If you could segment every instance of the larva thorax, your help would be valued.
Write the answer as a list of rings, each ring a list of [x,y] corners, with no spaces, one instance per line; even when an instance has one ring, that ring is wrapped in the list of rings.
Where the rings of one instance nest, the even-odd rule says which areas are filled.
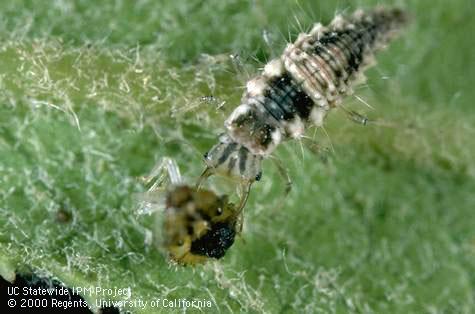
[[[282,55],[266,64],[262,73],[248,82],[240,104],[225,121],[226,135],[222,136],[220,142],[208,152],[205,159],[208,167],[231,176],[235,176],[252,183],[260,172],[260,163],[262,159],[268,157],[283,140],[302,136],[308,124],[321,126],[329,110],[338,106],[343,97],[352,93],[352,87],[364,80],[363,71],[374,63],[373,53],[384,46],[406,20],[404,12],[398,9],[378,8],[370,11],[357,11],[349,17],[336,16],[328,28],[316,23],[309,33],[301,33],[295,42],[287,45]]]

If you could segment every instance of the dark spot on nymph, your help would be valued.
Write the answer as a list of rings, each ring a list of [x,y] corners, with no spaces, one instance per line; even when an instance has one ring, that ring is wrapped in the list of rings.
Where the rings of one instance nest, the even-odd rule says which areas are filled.
[[[226,252],[233,244],[236,233],[233,227],[227,224],[223,223],[218,223],[213,226],[205,235],[198,239],[192,242],[190,252],[194,254],[201,255],[209,257],[218,259],[224,256]]]

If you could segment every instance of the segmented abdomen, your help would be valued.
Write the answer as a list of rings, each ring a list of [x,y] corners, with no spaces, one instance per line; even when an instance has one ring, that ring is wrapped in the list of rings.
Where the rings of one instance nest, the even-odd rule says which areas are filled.
[[[367,67],[374,63],[373,52],[383,46],[395,33],[406,20],[404,12],[398,9],[389,9],[379,8],[368,12],[358,11],[346,18],[337,16],[327,28],[317,23],[308,34],[302,32],[294,43],[288,45],[280,58],[273,60],[266,65],[262,74],[248,82],[241,103],[224,123],[232,140],[247,148],[253,155],[268,156],[283,139],[298,137],[303,134],[306,124],[310,122],[321,126],[328,111],[339,104],[344,96],[352,93],[352,87],[364,79],[363,72]]]

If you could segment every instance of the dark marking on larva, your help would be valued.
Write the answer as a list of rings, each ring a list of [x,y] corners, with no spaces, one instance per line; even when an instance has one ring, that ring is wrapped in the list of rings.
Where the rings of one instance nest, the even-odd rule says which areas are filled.
[[[349,54],[345,52],[343,48],[335,44],[336,43],[332,44],[324,45],[320,43],[317,43],[317,47],[318,47],[326,53],[332,58],[336,65],[335,73],[339,79],[345,79],[349,77],[349,74],[345,71],[345,67],[346,61],[349,55]]]
[[[337,49],[342,54],[344,58],[341,59],[342,64],[345,71],[346,73],[346,69],[348,61],[351,56],[352,53],[342,41],[340,38],[340,41],[336,41],[333,43],[325,45],[330,49]],[[351,73],[347,73],[347,78],[349,77]]]
[[[241,174],[245,174],[244,173],[246,169],[246,164],[248,156],[248,151],[245,147],[241,147],[239,151],[239,169]]]
[[[272,105],[271,109],[273,110],[273,115],[278,121],[283,120],[285,120],[285,117],[289,114],[284,110],[282,105],[283,101],[279,95],[277,94],[275,89],[271,86],[268,91],[267,91],[265,96],[266,102],[271,103]]]
[[[278,106],[277,108],[275,104],[275,103],[271,98],[265,97],[262,101],[258,98],[254,98],[266,111],[276,122],[280,121],[283,114]]]
[[[330,50],[330,46],[328,45],[322,45],[322,44],[318,42],[317,41],[313,47],[313,52],[317,55],[321,56],[329,65],[332,70],[335,74],[341,70],[341,65],[337,55],[332,51]],[[335,76],[339,77],[339,74]]]
[[[237,127],[241,127],[250,122],[252,123],[253,122],[257,120],[258,120],[258,118],[253,110],[251,110],[247,112],[243,114],[242,114],[235,119],[233,123],[235,123]],[[253,98],[247,98],[246,102],[247,101],[248,102]]]
[[[341,79],[342,73],[339,65],[339,61],[337,61],[337,57],[330,53],[325,46],[315,45],[314,50],[315,54],[320,55],[326,60],[330,61],[332,62],[328,62],[331,68],[337,79],[335,82],[337,87],[339,87],[341,82],[340,77]]]
[[[229,172],[233,172],[231,171],[233,170],[236,163],[236,158],[232,158],[229,160],[228,167]]]
[[[325,97],[325,92],[328,88],[328,83],[326,79],[320,74],[321,70],[318,66],[314,69],[308,67],[307,63],[303,63],[303,65],[307,74],[308,75],[317,79],[318,86],[315,90],[323,97]]]
[[[364,39],[364,40],[370,47],[374,42],[376,38],[377,30],[377,29],[376,25],[363,21],[361,21],[359,26],[359,28],[365,31],[362,31],[362,35]]]
[[[225,162],[229,156],[235,149],[238,143],[232,142],[228,144],[221,155],[218,160],[218,164],[221,164]]]
[[[361,57],[363,57],[363,53],[368,43],[364,41],[363,35],[364,31],[363,30],[360,30],[356,31],[350,32],[350,37],[352,37],[354,45],[354,47],[357,51],[357,54],[361,55]]]
[[[355,58],[357,58],[357,53],[354,48],[354,40],[352,36],[350,34],[354,31],[350,30],[345,30],[347,31],[341,31],[329,34],[331,36],[322,44],[326,45],[337,44],[341,45],[341,49],[350,53]]]
[[[297,83],[292,79],[289,73],[285,72],[282,76],[270,83],[273,89],[273,90],[280,94],[280,98],[282,99],[282,104],[285,104],[286,116],[283,118],[286,120],[290,120],[294,118],[296,113],[301,119],[305,120],[307,119],[314,104],[310,98],[300,87],[303,82]]]
[[[293,98],[293,102],[294,102],[297,113],[301,119],[306,120],[307,120],[314,105],[314,103],[312,99],[299,87],[298,87],[296,95]],[[299,83],[300,86],[303,83]]]
[[[353,37],[351,35],[352,31],[342,31],[337,34],[337,36],[332,43],[333,44],[340,44],[344,47],[342,48],[350,54],[349,59],[353,59],[351,60],[356,63],[357,61],[358,63],[361,58],[361,54],[355,49],[355,45]]]
[[[260,130],[258,135],[259,137],[259,142],[262,146],[266,147],[267,145],[271,143],[272,140],[271,135],[271,134],[275,129],[276,128],[268,124],[265,124]]]
[[[309,116],[314,103],[311,99],[301,88],[302,82],[298,83],[293,80],[288,72],[284,72],[283,75],[275,79],[270,83],[273,89],[281,95],[282,103],[285,103],[287,115],[283,118],[286,120],[290,120],[294,118],[296,114],[305,121]]]
[[[353,41],[352,37],[345,32],[340,35],[342,39],[335,41],[343,44],[350,55],[349,59],[347,61],[347,66],[346,70],[349,75],[350,75],[358,71],[359,67],[360,64],[362,60],[362,56],[361,52],[357,51],[356,50]]]
[[[334,74],[331,68],[326,60],[321,56],[317,54],[309,54],[309,58],[308,62],[313,68],[313,63],[316,63],[315,68],[320,70],[320,71],[324,76],[324,80],[326,84],[326,91],[329,90],[329,89],[331,85],[335,85],[333,82],[335,81]]]
[[[289,73],[284,73],[283,75],[274,79],[269,83],[270,87],[270,91],[268,96],[272,98],[277,103],[284,113],[282,118],[285,120],[291,120],[294,116],[296,112],[295,107],[293,100],[292,94],[295,94],[294,89],[293,83],[288,74]]]
[[[324,79],[320,76],[319,72],[320,70],[318,67],[314,70],[308,68],[307,64],[299,61],[298,60],[295,64],[305,75],[307,78],[304,80],[307,81],[313,85],[315,91],[322,95],[325,89],[326,82],[324,82]],[[312,80],[308,78],[314,78],[316,80]],[[314,85],[317,84],[319,85]]]

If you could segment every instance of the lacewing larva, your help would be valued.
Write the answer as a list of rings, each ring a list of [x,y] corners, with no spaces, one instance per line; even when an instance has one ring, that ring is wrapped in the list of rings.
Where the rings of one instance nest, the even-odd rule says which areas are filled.
[[[237,178],[241,189],[241,199],[238,209],[242,209],[246,202],[252,183],[261,179],[261,160],[268,158],[281,142],[302,137],[308,125],[322,126],[325,118],[330,110],[339,106],[344,97],[353,93],[353,87],[365,80],[363,72],[375,63],[374,53],[385,46],[407,22],[407,15],[402,9],[378,7],[367,11],[359,10],[348,16],[337,15],[327,27],[319,23],[315,24],[309,33],[301,33],[295,42],[288,44],[281,56],[268,62],[265,66],[262,74],[248,81],[240,103],[225,121],[225,132],[218,141],[204,156],[206,168],[198,181],[198,187],[210,176],[216,173],[231,177]],[[366,125],[367,119],[353,111],[347,111],[351,120]]]

